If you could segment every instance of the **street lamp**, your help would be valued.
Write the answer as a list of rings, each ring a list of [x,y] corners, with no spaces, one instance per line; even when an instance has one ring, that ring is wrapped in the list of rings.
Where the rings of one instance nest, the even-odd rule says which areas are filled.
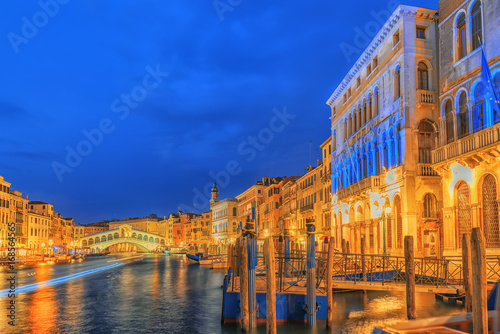
[[[44,255],[45,251],[44,253],[45,244],[43,241],[41,245],[42,247],[42,262],[44,258]]]
[[[52,247],[53,241],[51,240],[49,240],[49,247],[52,251],[52,255],[54,253],[52,249]]]

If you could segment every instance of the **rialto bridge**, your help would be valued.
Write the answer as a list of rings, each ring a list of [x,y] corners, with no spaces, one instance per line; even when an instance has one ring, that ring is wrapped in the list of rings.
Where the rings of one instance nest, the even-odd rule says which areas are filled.
[[[118,228],[103,232],[96,233],[80,238],[82,248],[91,250],[93,252],[101,252],[111,246],[119,244],[130,244],[136,246],[143,251],[150,252],[165,247],[165,237],[160,235],[155,234],[133,229],[130,225],[122,225]]]

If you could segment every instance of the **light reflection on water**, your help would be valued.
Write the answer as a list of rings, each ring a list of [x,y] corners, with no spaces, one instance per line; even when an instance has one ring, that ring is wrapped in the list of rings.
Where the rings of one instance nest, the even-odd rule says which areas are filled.
[[[220,325],[222,293],[221,287],[225,273],[221,271],[213,271],[206,267],[188,265],[182,256],[158,256],[149,255],[142,260],[73,280],[60,285],[43,287],[29,293],[19,294],[16,299],[16,328],[13,332],[2,313],[0,323],[0,333],[143,333],[221,333],[225,334],[242,333],[238,325]],[[332,333],[370,333],[375,325],[395,323],[407,317],[404,292],[373,292],[360,292],[338,293],[334,294],[335,326]],[[18,274],[21,285],[44,281],[95,267],[106,266],[109,259],[98,259],[83,264],[55,265],[43,265],[33,269],[21,269]],[[434,301],[432,294],[416,294],[417,318],[462,312],[462,308]],[[304,323],[278,324],[278,333],[326,333],[325,323],[318,323],[316,330],[309,329]],[[0,301],[0,306],[4,311],[9,300],[5,298]],[[265,333],[265,324],[261,324],[254,332]],[[4,275],[1,271],[0,278]]]

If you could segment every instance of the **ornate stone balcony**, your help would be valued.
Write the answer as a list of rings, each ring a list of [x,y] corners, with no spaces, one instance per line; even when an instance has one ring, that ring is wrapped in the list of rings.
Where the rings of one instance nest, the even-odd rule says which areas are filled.
[[[436,105],[437,101],[437,99],[436,92],[432,91],[422,90],[417,90],[417,102],[418,104],[427,105]]]
[[[432,177],[436,176],[439,177],[439,174],[433,169],[431,164],[419,163],[417,165],[417,176],[421,176]]]
[[[338,191],[337,195],[339,200],[349,197],[359,195],[364,191],[369,189],[374,192],[379,192],[380,180],[379,176],[371,176],[360,181]]]
[[[440,147],[432,151],[432,158],[433,168],[436,169],[446,167],[446,162],[450,159],[469,165],[470,167],[474,167],[481,162],[488,159],[498,159],[500,156],[500,123],[472,134],[446,145]]]

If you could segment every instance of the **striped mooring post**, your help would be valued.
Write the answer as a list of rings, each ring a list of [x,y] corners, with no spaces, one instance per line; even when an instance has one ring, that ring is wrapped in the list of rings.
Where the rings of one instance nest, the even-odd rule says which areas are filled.
[[[315,227],[313,219],[306,219],[307,239],[307,253],[306,264],[307,268],[306,272],[307,276],[307,318],[307,322],[310,327],[314,327],[316,324],[316,299],[315,276]]]
[[[289,278],[290,274],[290,233],[289,229],[285,229],[284,232],[284,276]]]
[[[256,262],[256,236],[254,226],[254,221],[250,220],[246,221],[245,231],[247,248],[248,252],[248,294],[249,316],[249,329],[251,330],[257,326],[256,320],[257,316],[256,285],[256,276],[255,272]]]

